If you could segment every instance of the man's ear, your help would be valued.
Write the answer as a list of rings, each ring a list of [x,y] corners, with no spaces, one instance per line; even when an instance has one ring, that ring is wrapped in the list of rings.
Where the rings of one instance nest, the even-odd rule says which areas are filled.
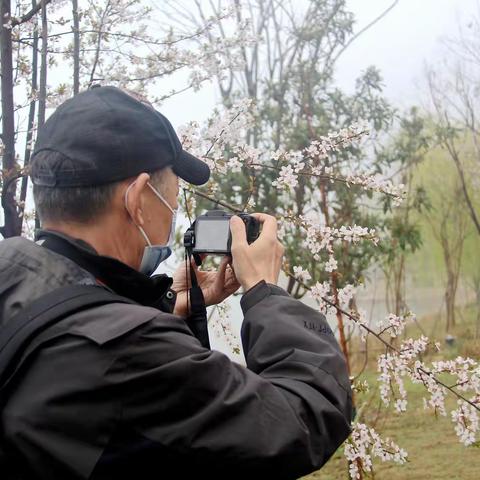
[[[141,173],[138,177],[128,184],[125,191],[126,197],[125,205],[127,210],[135,224],[142,227],[144,223],[143,210],[144,199],[142,194],[147,187],[150,177],[147,173]]]

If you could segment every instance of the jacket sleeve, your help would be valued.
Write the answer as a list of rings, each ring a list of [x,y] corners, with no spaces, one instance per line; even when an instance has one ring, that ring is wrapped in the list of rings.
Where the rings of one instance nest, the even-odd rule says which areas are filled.
[[[223,354],[203,348],[179,317],[162,314],[137,331],[134,341],[130,341],[128,351],[111,367],[110,376],[121,387],[122,419],[143,437],[160,445],[163,451],[167,449],[181,455],[200,470],[207,467],[211,478],[240,478],[250,474],[268,474],[268,478],[296,478],[321,467],[349,435],[352,408],[350,386],[343,355],[323,315],[291,297],[279,287],[260,282],[245,294],[241,301],[244,317],[242,336],[247,368],[233,363]]]

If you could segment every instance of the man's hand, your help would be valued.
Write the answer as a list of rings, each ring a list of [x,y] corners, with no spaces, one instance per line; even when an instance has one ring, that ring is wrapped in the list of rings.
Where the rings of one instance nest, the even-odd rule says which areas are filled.
[[[218,271],[200,271],[193,260],[193,258],[191,264],[194,269],[198,283],[202,290],[204,297],[207,306],[214,305],[220,303],[229,296],[239,289],[240,285],[229,265],[232,259],[226,255],[222,260]],[[174,314],[182,316],[188,316],[187,297],[188,289],[190,286],[190,271],[187,272],[185,260],[177,269],[174,274],[172,288],[177,294],[174,310]]]
[[[232,245],[231,250],[232,254],[233,266],[237,279],[245,290],[247,290],[262,280],[273,284],[277,283],[281,267],[284,248],[277,238],[277,222],[274,217],[266,214],[256,213],[252,215],[263,224],[262,232],[257,240],[249,245],[246,238],[246,230],[243,221],[237,216],[233,216],[230,221],[230,227],[232,235]]]

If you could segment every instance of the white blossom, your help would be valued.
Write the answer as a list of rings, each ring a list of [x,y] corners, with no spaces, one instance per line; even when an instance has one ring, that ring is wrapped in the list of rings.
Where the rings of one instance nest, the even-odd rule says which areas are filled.
[[[415,316],[412,312],[408,312],[408,314],[404,316],[398,316],[391,313],[383,320],[380,320],[377,324],[378,327],[381,328],[382,332],[388,331],[392,339],[400,335],[404,330],[406,325],[410,320],[414,320]]]
[[[402,464],[407,461],[408,453],[389,438],[382,439],[378,433],[372,428],[362,423],[354,423],[351,434],[345,445],[345,449],[344,454],[350,465],[349,468],[350,479],[355,480],[361,478],[361,472],[372,472],[373,462],[373,458],[379,458],[382,462],[391,461],[395,463]]]
[[[452,421],[455,423],[455,431],[461,442],[466,446],[471,445],[476,442],[476,436],[479,431],[479,419],[478,410],[473,407],[473,406],[462,400],[457,400],[458,408],[451,412]]]
[[[348,306],[348,305],[350,301],[356,293],[356,289],[354,285],[348,284],[343,288],[338,290],[338,299],[341,306]]]
[[[321,301],[323,297],[326,297],[330,290],[330,286],[328,282],[324,282],[322,283],[318,282],[317,281],[315,285],[311,287],[310,293],[312,297],[313,298],[318,301]]]
[[[293,167],[290,165],[282,166],[279,173],[278,178],[271,184],[279,189],[289,190],[296,187],[298,183],[298,176],[295,172]]]
[[[338,268],[338,264],[336,260],[333,256],[330,256],[328,261],[325,266],[325,270],[328,272],[332,272]]]
[[[294,266],[293,269],[294,274],[295,278],[296,278],[303,283],[307,282],[308,281],[312,278],[310,274],[307,270],[305,270],[300,266]]]

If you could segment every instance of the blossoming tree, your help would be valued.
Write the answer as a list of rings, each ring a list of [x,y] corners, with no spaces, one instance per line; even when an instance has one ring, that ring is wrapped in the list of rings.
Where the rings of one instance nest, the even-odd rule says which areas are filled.
[[[440,360],[428,361],[428,353],[440,350],[440,345],[432,342],[425,336],[395,342],[403,333],[407,324],[416,318],[411,312],[401,316],[390,314],[376,322],[375,326],[370,325],[365,312],[350,308],[356,285],[348,284],[335,292],[333,281],[314,282],[310,272],[301,266],[291,265],[287,256],[284,266],[285,276],[295,278],[317,303],[319,308],[331,322],[337,321],[339,312],[356,329],[364,342],[369,337],[383,345],[386,351],[377,360],[379,389],[382,401],[387,407],[391,402],[399,414],[407,413],[408,399],[405,381],[423,385],[425,389],[424,402],[425,408],[434,410],[436,414],[450,416],[460,441],[468,446],[476,442],[479,428],[480,392],[480,366],[476,360],[461,357],[447,361]],[[216,175],[204,192],[188,190],[188,186],[183,186],[192,196],[186,200],[187,209],[194,209],[196,196],[207,198],[233,211],[242,211],[249,206],[226,204],[215,196],[225,171],[237,168],[245,168],[257,175],[279,163],[276,151],[263,151],[260,160],[257,155],[254,160],[247,154],[241,160],[234,158],[231,163],[225,159],[229,152],[245,152],[249,147],[244,142],[244,134],[255,117],[247,115],[245,102],[231,108],[215,127],[201,128],[191,124],[183,133],[184,143],[208,162]],[[295,185],[302,176],[312,176],[389,196],[399,205],[403,199],[403,187],[381,179],[378,175],[357,174],[333,175],[325,167],[325,159],[342,148],[346,148],[368,133],[364,125],[357,124],[314,141],[303,152],[285,152],[282,159],[284,164],[278,171],[275,186],[288,194],[288,188]],[[338,266],[335,256],[335,244],[342,243],[356,244],[367,241],[376,244],[381,241],[374,229],[353,225],[343,225],[339,229],[327,226],[323,211],[313,205],[309,215],[297,216],[289,213],[279,216],[283,235],[288,235],[289,229],[299,229],[304,242],[298,247],[305,249],[320,262],[325,259],[324,267],[325,271],[336,271]],[[360,478],[362,472],[371,472],[373,457],[400,463],[406,462],[407,453],[390,439],[383,440],[374,429],[362,423],[354,423],[352,434],[345,447],[345,454],[350,463],[351,478]],[[448,412],[444,401],[448,393],[457,398],[457,407]],[[359,390],[367,388],[360,378],[353,388]]]

